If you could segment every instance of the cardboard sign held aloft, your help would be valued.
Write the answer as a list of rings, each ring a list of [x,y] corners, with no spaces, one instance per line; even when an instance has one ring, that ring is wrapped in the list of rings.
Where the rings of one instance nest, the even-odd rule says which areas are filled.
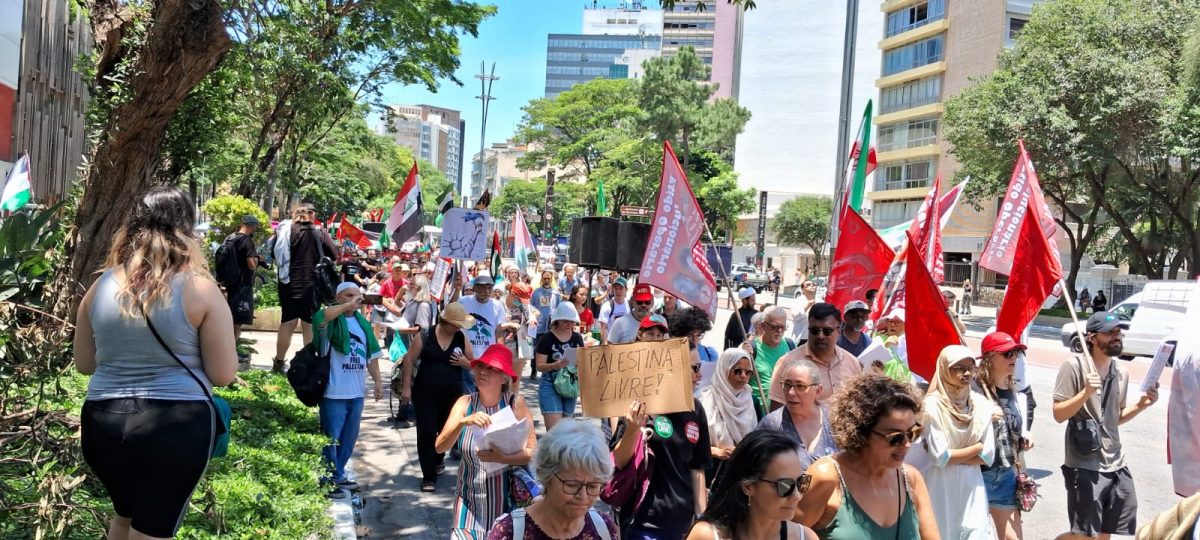
[[[626,416],[630,402],[636,399],[646,402],[650,415],[694,410],[691,362],[686,338],[668,340],[583,348],[577,352],[580,395],[585,416],[600,418]]]

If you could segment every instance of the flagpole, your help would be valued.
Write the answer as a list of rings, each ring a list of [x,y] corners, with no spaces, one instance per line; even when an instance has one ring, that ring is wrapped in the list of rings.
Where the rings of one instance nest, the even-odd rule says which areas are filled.
[[[719,277],[720,282],[725,284],[728,298],[733,309],[732,317],[735,318],[744,335],[748,338],[750,337],[739,315],[737,306],[735,302],[731,285],[727,280],[721,255],[719,250],[715,248],[716,243],[706,220],[704,220],[705,231],[711,245],[714,245],[714,254],[717,258]],[[752,358],[751,366],[759,393],[762,398],[760,405],[764,416],[769,412],[767,402],[770,398],[763,389],[760,372],[759,374],[756,364]]]
[[[1085,357],[1089,362],[1093,361],[1085,335],[1081,326],[1074,308],[1074,300],[1070,294],[1070,290],[1064,280],[1061,277],[1058,282],[1067,301],[1067,306],[1076,331],[1076,335],[1080,338],[1081,348]],[[1031,217],[1037,218],[1037,215]]]

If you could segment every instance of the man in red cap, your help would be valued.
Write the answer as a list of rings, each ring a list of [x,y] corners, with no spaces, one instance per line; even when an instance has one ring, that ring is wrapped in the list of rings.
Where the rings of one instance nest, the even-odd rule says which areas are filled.
[[[612,327],[607,334],[607,343],[612,344],[629,343],[635,341],[641,321],[650,313],[654,300],[653,292],[649,285],[639,283],[634,289],[632,297],[632,305],[629,313],[613,322]]]

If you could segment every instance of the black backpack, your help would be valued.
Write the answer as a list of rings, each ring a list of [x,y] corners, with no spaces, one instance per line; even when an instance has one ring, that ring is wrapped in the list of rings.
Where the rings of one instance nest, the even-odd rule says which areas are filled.
[[[317,406],[323,398],[329,382],[330,374],[330,355],[327,350],[323,355],[319,349],[320,337],[317,337],[296,353],[291,362],[286,374],[289,383],[292,387],[299,401],[309,407]]]
[[[242,283],[242,268],[238,260],[235,242],[242,233],[230,234],[216,250],[214,271],[217,282],[229,289],[240,287]]]

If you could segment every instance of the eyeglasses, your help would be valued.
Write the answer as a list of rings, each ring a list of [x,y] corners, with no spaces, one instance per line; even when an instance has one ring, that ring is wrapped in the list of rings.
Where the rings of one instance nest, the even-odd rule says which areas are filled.
[[[730,373],[736,376],[740,376],[744,375],[748,376],[752,374],[752,369],[734,368],[730,370]]]
[[[701,364],[695,363],[690,365],[693,372],[694,373],[700,373],[701,368]]]
[[[790,478],[784,478],[776,480],[769,480],[761,478],[755,480],[773,485],[778,496],[782,498],[788,497],[798,490],[800,494],[804,494],[808,489],[811,483],[811,476],[807,474],[803,474],[799,477],[794,479]]]
[[[786,393],[794,389],[800,393],[806,392],[810,388],[820,386],[819,384],[795,383],[787,381],[784,381],[780,383],[783,390]]]
[[[827,337],[832,335],[838,330],[834,328],[812,327],[811,325],[809,328],[810,335],[815,336],[823,335]]]
[[[919,439],[923,432],[923,428],[920,423],[916,423],[912,427],[905,431],[898,431],[886,434],[872,429],[872,433],[884,438],[890,446],[895,447],[901,446],[906,440],[910,443],[914,443]]]
[[[768,323],[763,323],[763,326],[768,329],[776,331],[784,331],[786,328],[786,324]]]
[[[595,497],[599,495],[601,490],[606,482],[592,482],[588,483],[572,480],[564,480],[554,472],[554,475],[561,483],[564,494],[569,495],[575,495],[579,494],[580,490],[586,488],[587,495]]]
[[[970,372],[972,373],[978,370],[978,367],[973,365],[955,365],[949,367],[950,372],[956,374],[961,375]]]

